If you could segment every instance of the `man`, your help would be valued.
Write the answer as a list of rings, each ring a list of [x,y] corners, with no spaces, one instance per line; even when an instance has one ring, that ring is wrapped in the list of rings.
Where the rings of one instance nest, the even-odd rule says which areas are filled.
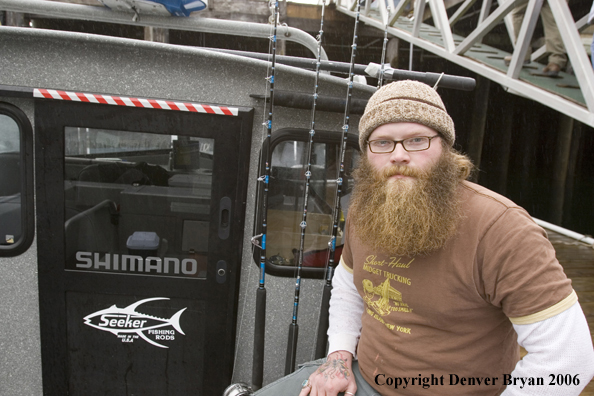
[[[384,86],[372,96],[360,121],[359,129],[362,154],[348,216],[344,249],[334,277],[330,311],[329,354],[326,363],[306,368],[262,390],[263,395],[290,395],[294,386],[304,380],[299,396],[374,395],[578,395],[594,375],[594,352],[588,326],[570,281],[566,277],[544,232],[523,209],[498,194],[466,181],[472,166],[468,158],[451,149],[455,138],[454,126],[436,90],[420,82],[402,81]],[[570,383],[557,384],[557,374],[569,375]],[[529,354],[519,362],[519,343]]]
[[[540,14],[543,23],[546,51],[549,53],[547,65],[542,69],[542,74],[552,77],[556,77],[560,71],[566,68],[567,62],[567,56],[565,47],[548,2],[546,0],[542,6]],[[512,17],[512,22],[516,39],[520,31],[527,5],[525,4],[513,9],[511,13]],[[525,62],[529,64],[531,52],[530,47],[526,55]],[[504,61],[508,66],[511,61],[511,56],[505,56]]]

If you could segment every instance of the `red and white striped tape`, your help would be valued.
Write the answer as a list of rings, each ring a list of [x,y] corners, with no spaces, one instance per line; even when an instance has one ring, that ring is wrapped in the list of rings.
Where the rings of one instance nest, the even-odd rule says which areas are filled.
[[[233,116],[238,116],[238,108],[231,107],[204,105],[204,104],[178,102],[164,100],[146,99],[84,93],[70,92],[47,89],[34,89],[33,97],[51,99],[104,104],[133,107],[149,108],[158,109],[193,112]]]

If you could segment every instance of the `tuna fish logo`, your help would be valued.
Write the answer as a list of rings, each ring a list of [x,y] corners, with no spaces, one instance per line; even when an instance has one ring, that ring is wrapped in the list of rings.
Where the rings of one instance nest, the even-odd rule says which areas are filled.
[[[118,308],[115,304],[109,308],[101,310],[84,317],[84,323],[89,326],[105,331],[110,332],[122,338],[122,342],[132,342],[135,334],[151,344],[163,348],[168,348],[167,346],[157,343],[156,340],[171,340],[175,339],[175,330],[183,335],[186,335],[181,328],[179,322],[180,316],[187,308],[183,308],[168,319],[161,318],[137,312],[136,308],[141,305],[150,301],[163,300],[169,300],[169,298],[159,297],[141,300],[124,308]],[[173,329],[165,330],[157,330],[169,326],[173,326]],[[144,333],[146,332],[156,339],[152,340]]]

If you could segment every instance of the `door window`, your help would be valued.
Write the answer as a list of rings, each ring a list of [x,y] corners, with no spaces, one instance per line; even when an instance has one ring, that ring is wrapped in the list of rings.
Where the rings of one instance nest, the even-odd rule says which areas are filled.
[[[205,278],[207,267],[214,145],[214,139],[205,138],[85,128],[65,127],[65,217],[66,270],[118,272],[157,276]]]
[[[271,140],[272,155],[268,202],[266,251],[267,255],[266,272],[281,276],[294,276],[294,269],[298,262],[301,234],[301,227],[304,205],[305,176],[308,150],[309,130],[292,130],[278,131]],[[308,199],[302,275],[306,277],[322,277],[329,258],[329,244],[332,234],[337,186],[337,170],[340,163],[340,150],[341,134],[321,131],[317,131],[314,140],[311,163],[311,175]],[[345,170],[340,201],[338,232],[336,244],[336,263],[342,250],[344,223],[348,212],[349,200],[353,185],[352,172],[358,160],[357,137],[348,135],[347,150],[345,154]],[[255,248],[254,260],[259,264],[260,252]],[[259,234],[261,215],[255,224]]]

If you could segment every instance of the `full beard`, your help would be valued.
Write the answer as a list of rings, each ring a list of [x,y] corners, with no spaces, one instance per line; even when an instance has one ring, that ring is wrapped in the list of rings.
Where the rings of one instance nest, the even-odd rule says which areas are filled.
[[[443,247],[455,233],[462,215],[458,188],[462,172],[453,152],[445,151],[437,163],[427,172],[404,166],[395,166],[376,173],[365,156],[361,157],[360,164],[354,173],[355,185],[349,211],[349,218],[356,232],[356,237],[368,246],[390,254],[409,257],[428,254]],[[390,179],[395,173],[411,177],[406,178]]]

